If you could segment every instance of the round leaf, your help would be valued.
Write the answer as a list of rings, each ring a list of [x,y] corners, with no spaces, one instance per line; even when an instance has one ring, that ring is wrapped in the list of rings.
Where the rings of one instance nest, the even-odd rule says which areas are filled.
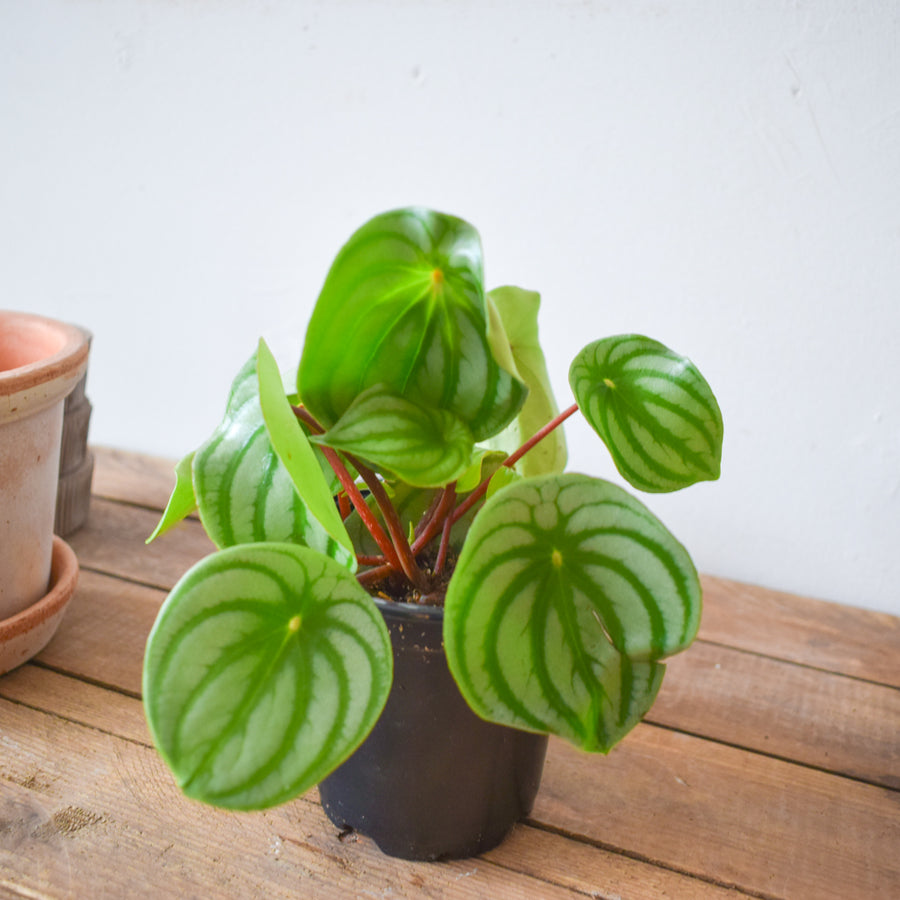
[[[326,428],[332,426],[364,390],[379,385],[422,406],[445,410],[464,422],[478,441],[499,431],[515,416],[525,399],[526,387],[495,361],[487,337],[487,315],[482,283],[482,257],[480,239],[473,226],[457,218],[419,208],[398,210],[377,216],[354,233],[334,261],[310,319],[298,375],[298,389],[304,403]]]
[[[247,544],[223,550],[199,562],[177,584],[162,607],[148,641],[144,667],[144,704],[154,742],[187,795],[218,806],[236,809],[258,809],[284,802],[313,786],[351,754],[373,727],[387,699],[392,675],[392,651],[386,626],[373,601],[344,567],[311,550],[291,544]]]
[[[702,480],[714,480],[719,477],[723,434],[722,416],[712,390],[695,366],[687,359],[654,340],[636,335],[623,335],[594,342],[583,349],[571,364],[569,380],[582,413],[607,446],[620,473],[633,487],[650,492],[673,491]]]
[[[643,504],[615,485],[582,475],[568,474],[526,479],[501,490],[487,502],[470,529],[446,596],[444,637],[450,668],[466,700],[483,717],[527,730],[556,732],[586,750],[608,750],[647,712],[660,685],[664,667],[655,661],[688,645],[697,632],[700,609],[700,583],[688,553]]]

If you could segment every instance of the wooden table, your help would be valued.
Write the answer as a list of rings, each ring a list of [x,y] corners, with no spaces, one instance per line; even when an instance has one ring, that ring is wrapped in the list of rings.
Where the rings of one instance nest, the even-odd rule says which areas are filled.
[[[687,653],[672,661],[657,703],[646,720],[607,757],[588,756],[552,739],[535,812],[501,847],[481,858],[441,864],[413,864],[384,857],[367,838],[341,837],[323,815],[315,792],[267,813],[239,814],[211,809],[182,797],[150,744],[140,701],[143,641],[169,586],[210,547],[196,520],[151,546],[144,546],[172,485],[171,465],[163,461],[99,448],[89,523],[69,540],[82,564],[79,587],[56,637],[37,659],[0,679],[0,897],[346,898],[351,897],[590,898],[900,898],[900,619],[713,578],[704,578],[705,608],[700,638]]]

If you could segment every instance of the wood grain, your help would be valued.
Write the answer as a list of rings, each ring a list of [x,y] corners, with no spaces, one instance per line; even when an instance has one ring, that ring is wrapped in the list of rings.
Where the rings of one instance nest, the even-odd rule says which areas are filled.
[[[900,794],[753,753],[642,724],[597,767],[588,767],[581,752],[554,740],[533,816],[564,831],[663,865],[766,896],[816,900],[831,897],[900,897]]]
[[[82,567],[167,590],[171,588],[192,564],[215,549],[197,520],[188,520],[180,523],[170,532],[149,544],[145,542],[155,527],[159,517],[155,511],[95,497],[85,526],[67,540],[77,554]]]
[[[701,641],[668,662],[663,687],[647,719],[652,722],[889,787],[900,788],[900,690]]]
[[[482,898],[488,896],[561,900],[578,895],[571,890],[483,859],[433,865],[409,863],[386,858],[366,839],[343,844],[312,796],[264,813],[235,813],[208,808],[182,797],[153,750],[7,701],[0,701],[5,746],[16,751],[0,762],[0,814],[5,842],[0,850],[0,886],[15,884],[22,890],[53,897],[234,897],[247,898],[306,897],[339,898],[372,896]],[[68,749],[63,757],[55,751],[63,745]]]
[[[882,613],[794,595],[703,575],[704,605],[700,634],[704,640],[900,688],[900,618]]]
[[[97,497],[122,501],[161,511],[165,508],[175,483],[175,460],[162,457],[132,453],[109,447],[91,446],[95,461],[92,485],[92,494]]]

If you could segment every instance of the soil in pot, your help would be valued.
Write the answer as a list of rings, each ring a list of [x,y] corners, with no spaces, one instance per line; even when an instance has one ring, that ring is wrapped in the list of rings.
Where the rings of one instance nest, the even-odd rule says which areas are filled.
[[[352,829],[371,838],[388,855],[414,861],[473,857],[498,845],[518,821],[529,814],[540,784],[548,737],[488,723],[477,716],[464,701],[447,667],[442,640],[443,608],[377,600],[389,628],[394,651],[394,683],[384,711],[369,737],[353,756],[319,785],[321,803],[330,820],[342,830]]]

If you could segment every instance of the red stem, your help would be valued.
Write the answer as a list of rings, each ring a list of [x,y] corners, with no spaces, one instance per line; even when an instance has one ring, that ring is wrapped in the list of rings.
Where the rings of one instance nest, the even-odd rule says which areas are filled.
[[[346,494],[359,514],[364,524],[382,551],[386,561],[394,570],[405,569],[393,545],[369,507],[337,453],[327,446],[319,445],[323,453],[339,480]],[[296,416],[308,425],[311,431],[316,435],[324,433],[324,427],[302,406],[291,406]]]
[[[440,545],[433,571],[436,576],[441,574],[446,563],[447,556],[452,528],[452,517],[448,515],[444,518]],[[449,485],[448,492],[452,494],[451,498],[451,502],[455,501],[455,485]]]
[[[519,459],[578,410],[578,403],[572,405],[544,426],[531,438],[504,460],[503,465],[512,468]],[[454,512],[451,517],[451,524],[454,524],[468,512],[486,493],[490,482],[490,477],[481,482],[478,486]]]
[[[322,451],[341,483],[344,489],[360,516],[363,522],[382,551],[389,565],[393,568],[398,570],[402,568],[400,561],[390,540],[366,502],[343,463],[336,452],[330,448],[319,445]]]
[[[428,586],[425,576],[417,564],[409,543],[403,531],[402,523],[382,484],[374,472],[353,457],[347,458],[364,480],[383,515],[394,548],[404,573],[411,583],[421,591],[427,590]]]
[[[412,552],[416,555],[429,543],[442,527],[445,519],[450,515],[455,501],[455,483],[444,488],[440,495],[440,499],[432,517],[417,536],[412,546]]]
[[[357,580],[359,584],[365,587],[377,584],[397,570],[388,564],[385,564],[368,570],[357,575]]]

